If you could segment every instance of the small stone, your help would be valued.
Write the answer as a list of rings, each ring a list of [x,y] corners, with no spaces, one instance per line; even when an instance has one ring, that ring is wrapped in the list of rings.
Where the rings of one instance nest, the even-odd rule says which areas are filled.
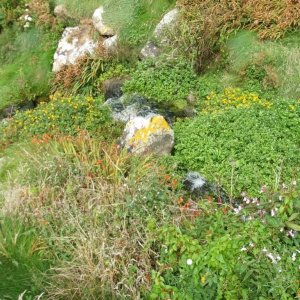
[[[141,51],[140,53],[140,57],[143,59],[150,58],[154,58],[159,56],[161,52],[160,50],[153,42],[149,41],[148,41]]]
[[[70,18],[69,17],[67,10],[65,6],[61,4],[62,5],[57,5],[54,9],[54,14],[57,18],[62,19]]]

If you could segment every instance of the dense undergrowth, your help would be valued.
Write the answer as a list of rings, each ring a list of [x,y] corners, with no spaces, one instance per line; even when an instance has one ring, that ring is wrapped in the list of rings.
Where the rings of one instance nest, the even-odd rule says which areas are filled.
[[[38,106],[26,111],[20,110],[0,122],[0,299],[238,299],[299,299],[300,227],[299,177],[300,165],[300,62],[299,3],[291,0],[265,1],[245,1],[179,0],[176,5],[183,11],[175,32],[168,32],[162,55],[154,59],[138,60],[139,51],[146,41],[153,38],[153,31],[163,14],[175,6],[175,1],[95,1],[33,0],[26,3],[22,0],[3,0],[0,4],[0,117],[5,114],[3,109],[30,103]],[[171,115],[176,145],[169,157],[139,157],[120,149],[118,140],[125,125],[113,121],[110,109],[104,103],[104,81],[114,78],[125,80],[122,91],[129,98],[134,94],[144,97],[150,104]],[[105,7],[105,18],[118,33],[120,40],[116,56],[100,51],[97,57],[85,57],[54,75],[51,71],[53,54],[63,28],[87,21],[101,4]],[[210,196],[202,199],[183,190],[182,179],[188,171],[196,171],[223,188],[230,201],[225,204]],[[57,4],[64,4],[72,18],[58,21],[52,12]],[[27,13],[32,19],[27,26],[24,17]]]

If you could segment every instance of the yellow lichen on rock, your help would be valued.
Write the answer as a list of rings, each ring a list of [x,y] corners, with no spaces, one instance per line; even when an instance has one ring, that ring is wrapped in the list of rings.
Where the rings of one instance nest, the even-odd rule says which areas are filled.
[[[170,131],[171,129],[169,125],[165,119],[161,116],[153,116],[150,121],[149,126],[142,128],[136,131],[135,135],[131,138],[130,143],[147,142],[150,136],[154,134],[157,134],[162,131]]]

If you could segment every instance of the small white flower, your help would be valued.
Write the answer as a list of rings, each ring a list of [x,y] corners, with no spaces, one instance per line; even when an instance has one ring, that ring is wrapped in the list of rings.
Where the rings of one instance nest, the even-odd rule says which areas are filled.
[[[281,257],[279,255],[276,257],[277,261],[280,261],[281,259]]]
[[[255,246],[253,242],[250,242],[249,245],[250,247],[254,247]]]
[[[277,264],[277,262],[275,258],[272,253],[267,253],[267,255],[266,256],[271,259],[272,263]]]
[[[296,259],[296,253],[293,253],[292,256],[292,261],[295,261]]]
[[[281,200],[282,202],[283,198],[280,194],[279,199],[280,202]]]
[[[273,208],[271,211],[271,215],[273,218],[276,214],[275,210]]]
[[[262,252],[267,252],[267,249],[264,247],[262,250]]]
[[[241,251],[247,251],[247,249],[244,245],[241,249]]]
[[[192,259],[187,259],[187,263],[186,261],[187,265],[192,265],[193,262]]]
[[[291,231],[288,231],[287,236],[289,236],[293,238],[295,237],[295,234],[293,230],[289,230]]]
[[[283,232],[284,230],[284,228],[280,228],[280,232]]]
[[[296,186],[297,184],[296,180],[295,179],[292,183],[293,186]]]
[[[26,22],[24,26],[24,28],[29,28],[30,26],[29,22]]]

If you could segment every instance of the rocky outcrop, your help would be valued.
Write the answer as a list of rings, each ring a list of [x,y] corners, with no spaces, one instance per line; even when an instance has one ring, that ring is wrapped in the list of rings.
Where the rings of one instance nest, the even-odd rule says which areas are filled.
[[[106,24],[105,23],[103,16],[104,16],[104,11],[105,13],[103,6],[102,6],[98,8],[97,8],[94,13],[92,17],[93,24],[100,34],[104,36],[114,36],[115,34],[114,30],[113,29],[110,25]]]
[[[125,148],[131,152],[137,154],[147,154],[164,155],[168,154],[172,151],[174,144],[174,133],[167,122],[163,116],[151,114],[145,117],[137,117],[129,121],[126,125],[121,141],[121,146]]]
[[[66,28],[59,43],[56,51],[54,57],[53,72],[59,72],[64,66],[68,65],[75,64],[78,59],[88,54],[93,54],[98,46],[98,43],[93,40],[92,31],[92,27],[85,25],[74,27],[70,27]]]

